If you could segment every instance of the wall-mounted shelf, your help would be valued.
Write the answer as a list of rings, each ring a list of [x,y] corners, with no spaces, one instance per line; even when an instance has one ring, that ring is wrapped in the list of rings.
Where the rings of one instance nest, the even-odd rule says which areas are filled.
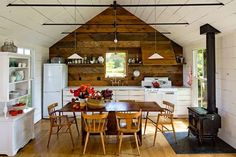
[[[26,95],[20,95],[20,96],[15,98],[9,99],[9,101],[13,101],[26,97],[30,95],[28,94],[24,94]]]
[[[9,67],[9,69],[15,69],[13,70],[18,69],[28,69],[28,67]]]
[[[188,63],[178,63],[175,65],[186,65]]]
[[[68,66],[92,66],[103,67],[105,65],[103,64],[68,64]]]
[[[8,84],[13,85],[11,84],[15,84],[27,82],[30,80],[22,80],[20,81],[11,82]]]
[[[134,63],[130,63],[132,64],[128,64],[128,66],[140,66],[144,64]]]

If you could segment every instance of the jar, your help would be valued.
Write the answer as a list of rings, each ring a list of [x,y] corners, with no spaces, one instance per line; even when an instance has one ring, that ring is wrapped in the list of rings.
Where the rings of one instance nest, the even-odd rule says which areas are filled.
[[[11,52],[17,53],[17,47],[15,46],[13,41],[11,41],[10,44],[12,51]]]
[[[1,47],[1,51],[6,52],[12,52],[16,53],[17,51],[17,47],[15,46],[13,41],[8,42],[10,41],[5,41],[3,46]]]

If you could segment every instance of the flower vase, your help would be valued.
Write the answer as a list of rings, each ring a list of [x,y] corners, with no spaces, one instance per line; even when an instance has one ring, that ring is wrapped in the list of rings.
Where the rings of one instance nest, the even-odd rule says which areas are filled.
[[[86,105],[86,101],[87,101],[85,97],[85,99],[79,98],[80,108],[83,109]]]

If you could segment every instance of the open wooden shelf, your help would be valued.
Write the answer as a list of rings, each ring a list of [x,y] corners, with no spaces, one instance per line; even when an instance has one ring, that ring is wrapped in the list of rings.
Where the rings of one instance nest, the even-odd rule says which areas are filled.
[[[186,65],[188,63],[178,63],[175,65]]]
[[[92,66],[103,67],[105,65],[103,64],[68,64],[68,66]]]
[[[139,66],[144,65],[142,63],[138,64],[140,63],[130,63],[132,64],[128,64],[128,66]]]

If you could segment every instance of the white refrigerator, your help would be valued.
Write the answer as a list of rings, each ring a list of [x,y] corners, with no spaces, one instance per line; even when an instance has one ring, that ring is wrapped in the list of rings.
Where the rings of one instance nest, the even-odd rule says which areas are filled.
[[[67,87],[68,83],[68,68],[66,64],[44,64],[43,81],[43,118],[48,118],[48,106],[53,103],[58,103],[58,105],[57,109],[59,109],[63,106],[62,105],[63,88]]]

